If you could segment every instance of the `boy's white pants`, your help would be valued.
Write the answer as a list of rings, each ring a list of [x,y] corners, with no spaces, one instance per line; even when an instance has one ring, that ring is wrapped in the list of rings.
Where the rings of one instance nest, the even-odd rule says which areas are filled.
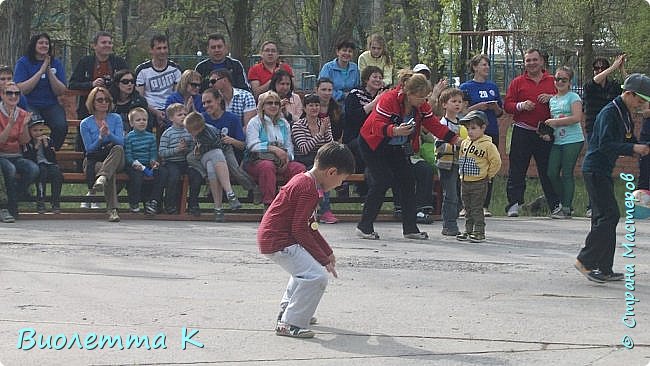
[[[308,328],[310,319],[314,314],[327,285],[328,277],[325,267],[315,260],[308,251],[298,244],[295,244],[266,256],[279,265],[285,270],[291,274],[287,287],[282,299],[280,306],[284,311],[281,321],[288,324],[302,328]]]

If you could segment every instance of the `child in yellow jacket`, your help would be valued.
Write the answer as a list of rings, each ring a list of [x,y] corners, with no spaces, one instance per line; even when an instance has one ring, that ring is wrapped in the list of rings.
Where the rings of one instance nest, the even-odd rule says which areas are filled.
[[[459,164],[459,172],[461,179],[461,195],[466,211],[466,231],[457,236],[457,240],[464,241],[468,240],[476,243],[485,241],[485,223],[483,205],[487,193],[488,183],[497,173],[501,166],[501,157],[496,147],[492,142],[491,137],[485,134],[488,121],[484,112],[476,110],[470,112],[459,121],[467,126],[468,138],[462,141],[461,146]]]

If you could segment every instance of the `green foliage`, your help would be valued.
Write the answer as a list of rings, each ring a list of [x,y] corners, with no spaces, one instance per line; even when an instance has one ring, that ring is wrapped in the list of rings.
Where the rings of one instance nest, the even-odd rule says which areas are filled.
[[[643,0],[634,0],[626,9],[622,18],[626,20],[620,26],[618,35],[621,41],[621,48],[628,54],[628,60],[626,64],[626,69],[630,72],[640,72],[650,74],[650,64],[648,61],[648,50],[650,50],[650,20],[650,5]]]

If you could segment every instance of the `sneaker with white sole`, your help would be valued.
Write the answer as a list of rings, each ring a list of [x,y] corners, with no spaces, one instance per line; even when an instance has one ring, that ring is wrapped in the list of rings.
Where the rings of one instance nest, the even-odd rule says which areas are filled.
[[[360,229],[358,228],[357,227],[355,231],[357,236],[363,239],[374,240],[379,240],[379,235],[377,232],[365,233]]]
[[[519,204],[517,203],[515,203],[507,209],[507,216],[510,217],[518,217],[519,215]]]
[[[319,220],[322,223],[330,224],[334,224],[338,222],[338,220],[334,214],[329,210],[321,214]]]
[[[275,330],[276,331],[276,335],[280,336],[284,336],[298,338],[313,338],[315,335],[315,333],[309,329],[301,328],[289,324],[283,323],[278,323]]]
[[[108,222],[119,222],[120,220],[117,209],[111,209],[109,212]]]
[[[0,221],[2,221],[4,223],[13,223],[16,221],[15,220],[14,216],[12,216],[8,209],[0,209]]]
[[[492,217],[493,215],[489,210],[488,208],[483,208],[484,217]]]
[[[284,313],[284,310],[281,310],[278,315],[277,318],[277,324],[283,323],[281,321],[281,320]],[[309,323],[311,325],[317,324],[318,323],[318,319],[315,317],[311,317]]]

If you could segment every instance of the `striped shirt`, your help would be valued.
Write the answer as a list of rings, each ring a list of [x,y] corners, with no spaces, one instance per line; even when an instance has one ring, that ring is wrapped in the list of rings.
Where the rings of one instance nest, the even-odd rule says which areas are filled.
[[[125,139],[125,157],[127,166],[131,166],[136,159],[142,164],[149,167],[151,161],[157,160],[157,146],[156,139],[153,133],[146,131],[139,131],[133,130],[128,133]]]
[[[185,162],[187,153],[193,150],[194,146],[194,140],[190,133],[183,127],[176,127],[172,126],[165,130],[161,136],[158,153],[161,159],[172,162]],[[186,149],[182,151],[177,150],[181,140],[184,139],[186,144]]]
[[[309,153],[317,151],[320,147],[329,142],[333,141],[331,129],[329,127],[323,136],[319,133],[312,135],[308,125],[307,119],[303,118],[293,124],[291,131],[292,137],[294,144],[295,155],[308,155]],[[319,131],[323,122],[319,117],[317,124]]]

